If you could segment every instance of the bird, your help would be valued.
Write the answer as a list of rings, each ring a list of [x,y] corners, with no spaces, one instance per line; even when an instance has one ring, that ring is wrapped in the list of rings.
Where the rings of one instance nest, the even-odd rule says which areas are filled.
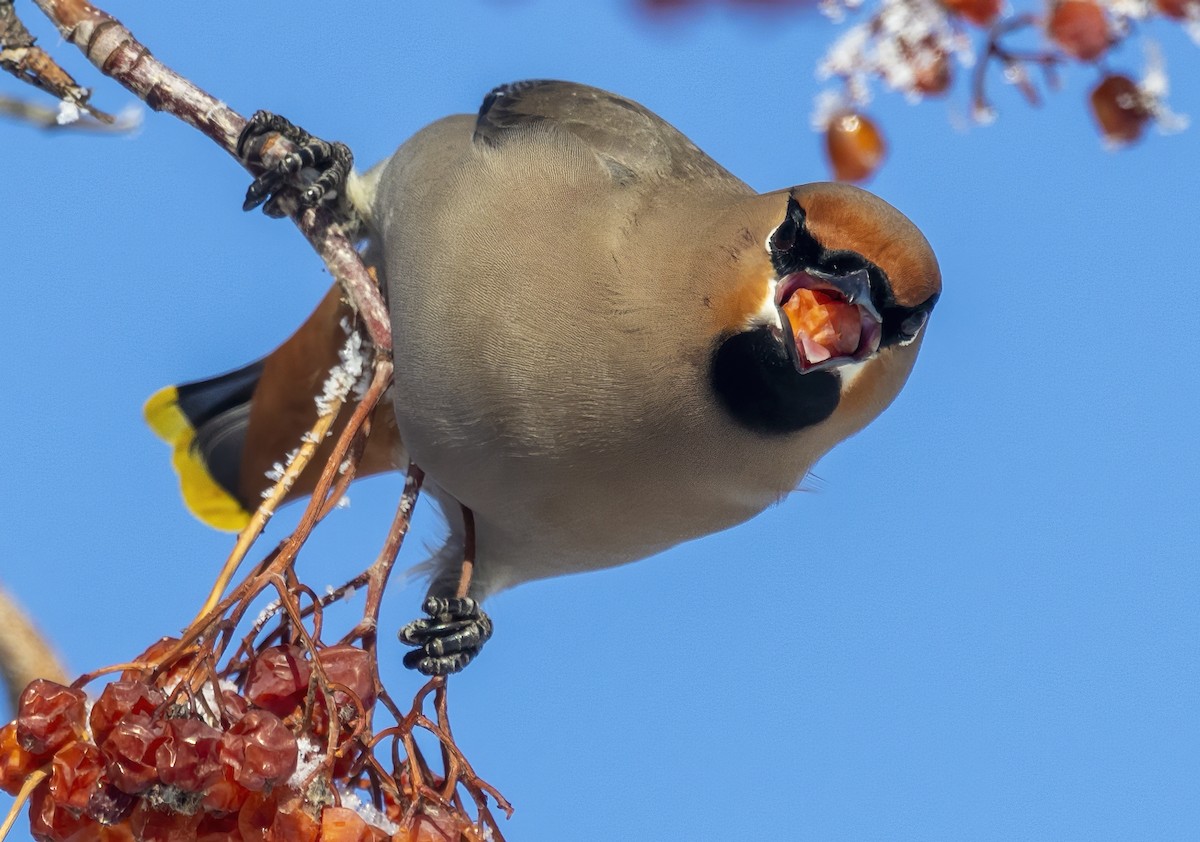
[[[446,542],[425,565],[430,584],[422,618],[401,629],[406,665],[430,675],[453,673],[472,661],[493,631],[482,600],[527,581],[625,564],[747,521],[798,488],[819,458],[877,417],[900,393],[917,358],[927,322],[941,293],[941,273],[932,248],[917,226],[883,199],[851,185],[816,181],[760,194],[723,168],[668,122],[631,99],[579,83],[541,80],[501,85],[487,94],[477,113],[447,116],[418,131],[383,162],[316,198],[337,203],[363,233],[363,257],[382,277],[392,323],[395,366],[392,400],[377,409],[360,476],[418,464],[450,528]],[[342,346],[353,312],[335,285],[295,334],[263,359],[225,375],[161,389],[145,405],[150,426],[171,444],[185,499],[194,514],[217,528],[240,529],[270,483],[266,475],[317,417],[313,400]],[[474,528],[474,573],[467,596],[455,595],[469,518]],[[283,174],[261,176],[247,196],[250,207],[284,192]],[[310,492],[312,479],[293,488],[292,497]]]

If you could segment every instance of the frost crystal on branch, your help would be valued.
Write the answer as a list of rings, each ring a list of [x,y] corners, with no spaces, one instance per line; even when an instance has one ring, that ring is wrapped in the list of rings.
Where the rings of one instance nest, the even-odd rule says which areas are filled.
[[[360,333],[349,325],[348,321],[343,320],[342,327],[347,333],[347,340],[339,351],[339,364],[333,368],[324,384],[322,393],[316,400],[319,415],[324,416],[330,413],[334,404],[342,402],[353,392],[359,400],[365,392],[369,378],[366,346]]]

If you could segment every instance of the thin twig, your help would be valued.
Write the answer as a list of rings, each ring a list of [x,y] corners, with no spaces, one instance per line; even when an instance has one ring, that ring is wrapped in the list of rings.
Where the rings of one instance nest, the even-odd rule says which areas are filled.
[[[31,773],[24,781],[4,821],[0,826],[0,841],[6,837],[25,803],[40,784],[50,776],[48,770],[44,768]]]
[[[240,565],[276,510],[313,457],[333,426],[344,404],[342,400],[331,401],[326,413],[319,416],[313,426],[304,436],[300,447],[279,478],[268,492],[254,513],[249,523],[239,533],[233,549],[223,566],[211,591],[193,622],[197,622],[212,611],[221,598]]]
[[[112,122],[106,122],[88,114],[73,120],[63,120],[61,108],[52,107],[15,97],[0,94],[0,115],[28,124],[36,128],[48,131],[89,132],[99,134],[127,134],[140,128],[142,124],[142,112],[139,107],[123,111],[115,116]]]

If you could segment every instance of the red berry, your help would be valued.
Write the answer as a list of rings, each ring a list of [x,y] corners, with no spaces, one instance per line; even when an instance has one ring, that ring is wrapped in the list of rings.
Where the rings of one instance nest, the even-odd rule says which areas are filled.
[[[28,775],[41,765],[37,757],[21,747],[17,740],[17,726],[14,721],[0,728],[0,789],[11,795],[17,794]]]
[[[375,700],[375,679],[371,664],[370,655],[363,649],[346,644],[340,644],[325,648],[318,652],[317,659],[323,668],[329,681],[346,687],[361,701],[363,709],[368,711],[373,707]],[[335,693],[335,700],[340,708],[348,702],[344,693]]]
[[[106,686],[92,709],[89,719],[93,741],[98,745],[103,744],[114,726],[120,719],[129,714],[140,714],[153,715],[165,701],[165,696],[156,688],[141,681],[129,680],[119,680]]]
[[[124,822],[131,812],[137,800],[132,796],[119,790],[109,782],[102,780],[99,788],[93,792],[86,809],[86,814],[103,826],[114,826]]]
[[[101,747],[107,763],[108,779],[121,791],[134,795],[140,794],[159,780],[156,765],[156,750],[166,737],[166,726],[162,720],[153,719],[144,714],[131,714],[117,723]]]
[[[913,67],[914,77],[914,87],[921,93],[928,96],[935,96],[945,93],[949,88],[952,82],[952,73],[951,64],[946,54],[940,51],[930,55],[927,60]]]
[[[85,736],[86,694],[82,691],[42,679],[36,679],[26,687],[20,698],[16,735],[19,745],[30,753],[46,759],[67,743]]]
[[[320,837],[321,842],[371,842],[375,838],[372,832],[372,827],[357,813],[350,809],[330,806],[324,808],[321,814]]]
[[[1092,0],[1063,0],[1054,6],[1047,23],[1047,30],[1050,37],[1067,54],[1082,61],[1091,61],[1103,55],[1111,44],[1108,22],[1104,10]]]
[[[331,684],[347,687],[353,695],[354,699],[344,690],[333,690],[333,696],[338,712],[340,732],[339,743],[350,736],[352,729],[347,727],[362,714],[368,716],[376,700],[374,675],[369,654],[362,649],[348,645],[339,644],[320,651],[317,656]],[[324,694],[318,693],[315,698],[313,717],[313,733],[319,737],[328,733],[328,716]]]
[[[1154,0],[1154,5],[1158,6],[1158,11],[1163,13],[1167,17],[1177,20],[1183,20],[1195,14],[1200,14],[1200,0]]]
[[[29,806],[30,830],[33,837],[40,842],[92,842],[99,836],[97,825],[90,819],[85,816],[79,816],[58,803],[50,794],[48,786],[44,783],[34,791],[30,799]]]
[[[826,131],[826,150],[836,178],[842,181],[863,181],[872,175],[882,162],[886,150],[886,146],[881,134],[873,121],[858,112],[842,111],[833,117]]]
[[[130,817],[129,822],[135,838],[140,842],[193,842],[202,814],[188,815],[156,809],[144,800],[139,800]]]
[[[236,814],[252,793],[234,779],[235,770],[222,763],[222,777],[211,785],[205,793],[201,805],[204,810],[212,814],[223,815],[233,815],[236,819]]]
[[[136,842],[130,825],[128,821],[112,826],[100,825],[95,829],[99,831],[97,836],[92,838],[89,842]]]
[[[220,714],[227,727],[238,721],[249,709],[249,704],[245,697],[233,690],[221,690],[221,707]]]
[[[248,798],[238,813],[238,828],[243,840],[247,842],[265,842],[267,833],[279,808],[277,793],[255,793]]]
[[[218,816],[207,815],[203,816],[196,830],[196,842],[241,842],[242,837],[238,827],[238,818],[236,813],[226,816]]]
[[[218,756],[222,733],[199,719],[185,718],[168,719],[165,724],[165,737],[156,747],[155,760],[159,778],[164,784],[177,787],[186,792],[201,793],[221,778],[221,768]]]
[[[313,842],[317,842],[321,829],[316,820],[298,805],[293,809],[286,811],[281,810],[275,814],[270,827],[266,835],[268,842]]]
[[[412,818],[408,824],[404,825],[392,838],[394,842],[443,842],[461,839],[467,823],[451,812],[436,805],[427,803]]]
[[[291,731],[276,715],[264,710],[251,710],[222,736],[220,754],[222,763],[233,772],[233,780],[249,791],[260,792],[291,776],[297,767],[298,750],[296,738]]]
[[[77,815],[87,808],[94,794],[99,791],[106,764],[98,748],[88,743],[76,741],[65,746],[54,755],[49,783],[49,791],[58,807],[68,809]]]
[[[160,687],[173,686],[182,675],[185,670],[190,667],[194,659],[194,653],[189,652],[169,663],[164,663],[165,658],[180,642],[178,638],[164,636],[133,660],[147,664],[146,669],[126,669],[120,675],[120,680],[146,681],[153,670],[160,669],[160,673],[155,683]]]
[[[1161,13],[1168,17],[1178,20],[1186,19],[1191,15],[1200,14],[1200,0],[1155,0],[1155,4]]]
[[[245,684],[245,696],[251,704],[272,712],[281,717],[289,716],[303,701],[307,693],[311,671],[311,667],[300,648],[293,646],[279,646],[269,648],[260,653],[250,665]]]
[[[941,0],[942,4],[948,11],[982,27],[989,26],[998,16],[1003,4],[1002,0]]]
[[[1105,139],[1115,143],[1130,143],[1139,139],[1146,124],[1152,118],[1152,113],[1146,102],[1146,98],[1133,80],[1126,76],[1113,74],[1105,77],[1089,95],[1093,114]]]

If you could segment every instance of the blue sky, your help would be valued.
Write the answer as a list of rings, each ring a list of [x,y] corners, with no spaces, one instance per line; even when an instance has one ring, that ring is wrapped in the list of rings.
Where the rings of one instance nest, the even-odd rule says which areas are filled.
[[[915,107],[883,95],[871,108],[891,140],[891,160],[870,187],[918,222],[939,255],[946,288],[906,391],[878,421],[819,464],[812,486],[748,524],[622,569],[526,585],[492,600],[496,634],[481,659],[451,684],[454,728],[477,768],[518,806],[506,829],[512,842],[609,839],[988,840],[1194,839],[1200,837],[1200,704],[1199,371],[1194,363],[1200,128],[1112,154],[1102,148],[1082,104],[1095,72],[1071,69],[1047,107],[1034,111],[997,83],[998,124],[961,131],[964,95]],[[0,450],[0,576],[44,623],[76,672],[124,659],[190,620],[232,540],[193,521],[179,503],[167,451],[140,423],[140,403],[160,385],[217,373],[258,357],[287,335],[319,299],[330,279],[291,225],[239,211],[246,175],[196,132],[152,112],[135,138],[50,135],[0,122],[8,157],[0,313],[8,408]],[[707,14],[670,27],[649,24],[620,3],[508,2],[433,4],[361,4],[308,20],[295,3],[268,2],[189,11],[167,4],[108,4],[160,57],[245,114],[270,107],[319,134],[348,142],[364,166],[385,156],[417,128],[444,114],[472,110],[492,85],[522,78],[557,77],[595,84],[637,99],[673,122],[724,165],[760,190],[826,178],[809,120],[816,62],[833,34],[824,20]],[[401,484],[395,476],[361,484],[302,555],[301,575],[317,588],[341,582],[375,556]],[[1155,26],[1168,56],[1174,109],[1200,119],[1200,54],[1179,30]],[[382,621],[389,631],[415,616],[422,590],[413,584],[391,592]],[[63,47],[67,65],[114,111],[130,100]],[[398,698],[418,688],[389,641],[389,683]],[[438,527],[426,508],[406,553],[413,564]],[[1112,65],[1137,72],[1143,56],[1127,46]],[[282,537],[293,508],[270,531]]]

